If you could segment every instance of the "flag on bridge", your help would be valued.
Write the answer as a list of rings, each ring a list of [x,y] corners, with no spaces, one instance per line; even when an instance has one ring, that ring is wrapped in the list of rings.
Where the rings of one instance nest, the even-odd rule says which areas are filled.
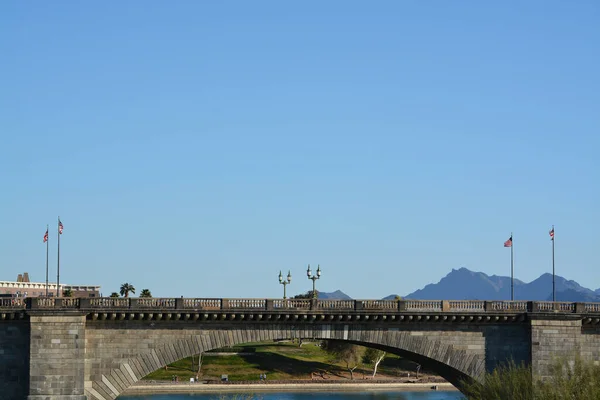
[[[49,235],[49,228],[47,224],[47,229],[44,235],[43,240],[43,241],[46,245],[46,297],[48,297],[48,272],[49,252],[49,241],[48,243]]]
[[[553,281],[552,298],[552,302],[556,301],[555,279],[555,250],[554,229],[554,225],[552,225],[552,227],[549,233],[552,244],[552,269]]]
[[[504,242],[504,247],[506,248],[507,247],[511,248],[511,301],[515,300],[514,299],[514,255],[513,240],[513,236],[512,231],[509,239]]]
[[[63,231],[63,225],[60,219],[60,217],[58,217],[58,225],[57,246],[57,290],[56,297],[60,297],[60,236],[62,235]]]

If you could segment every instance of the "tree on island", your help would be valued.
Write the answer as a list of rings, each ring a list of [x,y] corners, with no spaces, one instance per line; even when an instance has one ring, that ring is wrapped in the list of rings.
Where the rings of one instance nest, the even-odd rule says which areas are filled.
[[[326,340],[323,347],[325,351],[334,356],[337,361],[342,362],[346,365],[346,369],[350,372],[351,381],[354,379],[353,373],[356,368],[360,366],[364,351],[364,347],[352,344],[344,341],[332,340]]]
[[[197,377],[201,374],[201,370],[203,358],[203,354],[202,352],[198,354],[198,365],[196,377]],[[192,370],[196,369],[195,368],[195,360],[194,362],[195,356],[193,355],[191,356],[191,360]]]
[[[140,293],[140,298],[151,298],[152,296],[151,291],[148,289],[142,289]]]
[[[135,290],[136,290],[134,286],[128,283],[123,283],[120,288],[120,294],[125,297],[129,297],[129,293],[135,294]]]
[[[313,292],[314,291],[310,290],[309,291],[303,294],[299,294],[294,296],[293,298],[296,299],[312,299],[313,297]],[[317,297],[319,292],[316,290],[315,290]]]
[[[378,365],[382,362],[386,355],[386,351],[379,350],[374,348],[368,347],[365,351],[363,358],[363,362],[370,364],[373,364],[373,372],[372,377],[374,378],[376,376]]]
[[[116,292],[112,292],[110,296],[112,298],[118,298],[119,296],[120,295]]]

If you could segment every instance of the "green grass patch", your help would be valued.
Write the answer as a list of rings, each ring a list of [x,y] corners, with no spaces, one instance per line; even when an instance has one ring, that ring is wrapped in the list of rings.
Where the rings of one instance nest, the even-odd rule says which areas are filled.
[[[267,380],[311,379],[313,373],[333,379],[347,376],[345,365],[336,362],[330,354],[321,349],[317,342],[305,342],[300,348],[297,342],[286,341],[274,342],[249,343],[228,348],[216,349],[204,354],[199,378],[203,380],[214,381],[220,380],[222,375],[228,375],[229,381],[258,381],[260,374],[267,374]],[[150,380],[171,380],[173,376],[178,376],[180,381],[189,381],[189,378],[196,376],[198,368],[198,356],[195,355],[193,364],[191,356],[180,360],[150,374],[143,379]],[[378,375],[401,376],[401,369],[415,370],[416,364],[389,353],[378,368]],[[355,371],[355,376],[361,378],[372,374],[371,366],[363,365]],[[219,355],[214,353],[227,353]]]

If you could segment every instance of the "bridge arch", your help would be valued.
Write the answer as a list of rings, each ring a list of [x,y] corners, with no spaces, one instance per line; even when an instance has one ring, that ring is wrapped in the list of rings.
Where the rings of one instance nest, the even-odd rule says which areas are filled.
[[[104,324],[98,329],[88,329],[86,341],[89,357],[86,361],[86,394],[90,400],[105,400],[114,399],[128,388],[150,373],[180,359],[214,349],[252,342],[301,338],[345,340],[352,343],[381,349],[411,359],[436,372],[459,388],[463,379],[478,379],[483,375],[485,368],[484,354],[457,348],[452,342],[444,339],[444,335],[428,336],[421,331],[392,329],[366,325],[287,325],[267,324],[247,325],[239,330],[224,326],[207,327],[203,329],[191,329],[184,327],[157,328],[158,324],[116,329]],[[113,334],[120,338],[112,342],[118,347],[107,346],[107,340]]]

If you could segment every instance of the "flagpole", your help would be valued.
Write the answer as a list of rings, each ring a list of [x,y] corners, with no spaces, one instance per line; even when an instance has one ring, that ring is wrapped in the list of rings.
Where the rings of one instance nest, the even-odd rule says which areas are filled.
[[[553,236],[552,234],[552,255],[553,283],[553,302],[557,301],[556,300],[555,295],[555,251],[554,253],[555,247],[554,227],[554,224],[552,227]]]
[[[514,242],[513,233],[511,232],[511,281],[511,301],[514,301],[514,252],[513,254]]]
[[[46,297],[48,297],[48,283],[49,277],[48,279],[49,273],[49,237],[47,237],[46,240]],[[47,224],[47,228],[46,235],[48,235],[49,227]]]
[[[58,217],[57,238],[57,244],[58,248],[57,249],[57,293],[56,297],[60,297],[60,283],[59,285],[60,279],[60,217]]]

